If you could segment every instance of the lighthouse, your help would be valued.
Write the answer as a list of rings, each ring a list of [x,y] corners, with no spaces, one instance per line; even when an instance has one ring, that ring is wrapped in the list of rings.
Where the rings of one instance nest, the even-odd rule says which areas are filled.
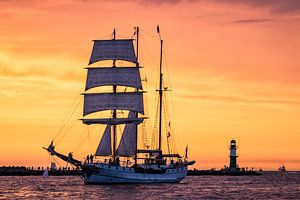
[[[231,140],[229,150],[230,148],[230,164],[229,166],[231,171],[236,171],[237,169],[237,157],[238,157],[236,153],[237,148],[236,143],[236,141],[235,140]]]

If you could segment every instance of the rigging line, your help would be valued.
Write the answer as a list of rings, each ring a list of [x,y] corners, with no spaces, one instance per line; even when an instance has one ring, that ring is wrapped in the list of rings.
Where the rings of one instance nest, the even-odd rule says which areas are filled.
[[[142,124],[141,126],[142,128],[142,132],[141,134],[144,141],[142,142],[144,142],[144,146],[150,146],[147,144],[149,144],[147,132],[147,128],[146,126],[147,120],[145,119]],[[145,99],[144,101],[145,105],[144,103],[145,107],[144,105],[145,109],[145,114],[149,116],[148,110],[147,109],[148,105],[147,101],[147,97],[143,98]]]
[[[58,145],[67,134],[71,129],[74,125],[77,120],[76,118],[70,125],[63,136],[61,137],[59,141],[57,141],[56,146]],[[78,117],[79,119],[80,115],[80,113]]]
[[[54,162],[58,164],[59,166],[59,168],[61,168],[61,164],[57,161],[55,157],[53,157]]]
[[[132,39],[134,35],[134,34],[130,37],[123,35],[118,32],[117,31],[116,36],[118,36],[120,39],[121,37],[126,38],[131,38]]]
[[[57,133],[54,137],[53,140],[55,140],[58,136],[63,128],[64,128],[66,121],[66,120],[70,114],[72,110],[74,110],[74,108],[73,108],[75,103],[75,100],[70,107],[62,122],[57,131]]]
[[[145,98],[145,111],[146,115],[150,116],[149,111],[148,108],[148,96],[146,93]],[[152,133],[152,122],[150,117],[149,117],[147,121],[146,122],[149,126],[149,131],[148,129],[149,133]],[[145,127],[146,130],[145,130],[147,134],[147,127]],[[147,126],[146,123],[145,126]],[[147,137],[149,137],[148,134]]]
[[[83,132],[76,143],[75,144],[72,150],[72,152],[75,152],[75,149],[77,149],[77,148],[81,142],[83,139],[85,135],[85,132]],[[76,148],[75,148],[75,147],[76,147]]]
[[[166,134],[167,141],[168,153],[171,153],[172,152],[172,148],[171,150],[170,145],[172,146],[171,135],[172,137],[171,133],[170,128],[168,121],[171,121],[168,119],[170,119],[167,113],[167,105],[166,101],[163,101],[163,111],[165,115],[164,116],[164,123]],[[166,99],[166,98],[167,97],[163,98]]]
[[[82,100],[81,98],[80,100],[74,109],[69,118],[70,121],[71,119],[71,118],[75,113],[79,106]],[[60,131],[61,132],[62,132],[64,127],[67,127],[68,122],[67,121]],[[75,120],[78,120],[76,119],[80,117],[80,115],[79,115]],[[66,134],[68,132],[67,130]]]
[[[134,31],[131,37],[132,40],[137,33],[137,29],[139,29],[140,32],[140,30],[138,26],[134,26]]]
[[[81,142],[73,152],[76,152],[86,139],[87,139],[88,135],[86,135]]]
[[[104,39],[109,38],[111,37],[111,34],[108,34],[108,35],[97,37],[97,38],[102,39],[106,38]]]
[[[153,66],[157,66],[158,64],[154,58],[146,42],[142,36],[141,40],[144,45],[146,49],[146,52],[149,56],[153,65]],[[151,70],[149,71],[152,71],[155,75],[156,73],[156,88],[157,88],[159,84],[159,80],[158,82],[160,76],[159,73],[159,71],[155,70],[152,68],[146,68]]]
[[[166,45],[163,46],[164,54],[164,60],[166,64],[165,66],[166,66],[165,68],[167,72],[166,74],[167,82],[167,83],[169,86],[171,94],[170,93],[171,98],[170,103],[171,108],[171,112],[169,112],[169,107],[167,107],[167,111],[169,114],[169,118],[171,119],[172,117],[173,124],[176,124],[176,120],[175,116],[173,99],[174,97],[172,89],[172,83],[170,79],[169,72],[169,68],[167,56]],[[176,152],[177,150],[176,143],[174,139],[175,137],[176,128],[174,125],[172,129],[173,130],[172,133],[173,137],[172,138],[172,142],[174,146],[174,149],[172,149]]]
[[[91,140],[90,133],[88,125],[87,127],[88,133],[89,141],[92,153],[93,151],[94,153],[92,142],[91,144]]]
[[[156,146],[157,138],[156,138],[158,130],[158,121],[159,105],[159,99],[160,98],[156,98],[156,109],[155,118],[153,131],[151,137],[151,145],[153,149],[156,149]],[[155,96],[157,97],[157,95]]]
[[[151,53],[151,52],[144,39],[142,37],[141,39],[143,43],[146,48],[147,52],[150,56],[151,59],[154,64],[155,67],[157,64],[157,63],[154,58],[152,54]]]
[[[168,124],[166,125],[170,132],[170,140],[172,147],[173,152],[177,152],[177,150],[175,138],[175,131],[173,127],[175,126],[169,125]],[[171,122],[171,121],[174,122],[174,118],[172,114],[172,112],[170,115],[169,107],[167,103],[168,102],[170,101],[167,101],[167,97],[165,94],[165,101],[164,99],[165,104],[166,114],[167,112],[168,121]],[[170,105],[173,106],[173,104]],[[174,124],[173,122],[172,124]]]
[[[165,44],[163,47],[164,55],[164,59],[165,65],[164,65],[165,67],[164,68],[166,72],[165,74],[167,79],[167,84],[171,89],[172,87],[172,86],[169,75],[170,74],[169,71],[169,67],[167,59],[167,53],[165,45],[166,46]]]
[[[142,32],[151,37],[157,40],[161,40],[158,38],[156,37],[158,36],[152,35],[152,34],[145,31],[141,29],[140,28],[140,32]]]
[[[62,139],[63,138],[65,137],[69,130],[69,127],[73,125],[72,124],[75,122],[73,121],[78,121],[77,120],[80,116],[80,112],[81,114],[80,110],[77,109],[78,108],[78,104],[76,108],[76,109],[74,109],[71,116],[70,117],[69,121],[64,125],[65,129],[62,129],[62,132],[64,132],[59,139],[58,137],[57,139],[57,143],[59,143]],[[75,116],[75,118],[74,118],[72,122],[71,119],[71,118],[74,114]],[[77,111],[77,115],[76,115],[75,112],[76,111]],[[76,117],[77,116],[78,115],[78,117]]]
[[[76,102],[75,100],[72,104],[72,105],[69,110],[62,123],[56,135],[53,139],[54,140],[58,137],[67,124],[68,122],[71,118],[74,113],[78,107],[82,100],[79,96],[79,100],[76,106],[74,108],[74,106]]]
[[[79,145],[84,138],[84,136],[86,136],[84,131],[83,130],[81,135],[75,144],[72,150],[73,153],[75,150]]]

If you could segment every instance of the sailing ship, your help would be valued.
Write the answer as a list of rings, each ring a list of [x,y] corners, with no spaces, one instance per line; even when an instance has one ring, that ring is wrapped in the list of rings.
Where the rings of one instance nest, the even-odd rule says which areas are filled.
[[[283,165],[279,167],[278,170],[278,171],[283,172],[287,171],[286,170],[286,169],[285,165]]]
[[[86,160],[82,162],[73,158],[72,152],[67,156],[56,151],[53,140],[46,150],[52,154],[71,164],[81,169],[83,178],[85,184],[102,184],[125,183],[174,183],[179,182],[187,176],[188,166],[196,162],[187,160],[187,147],[186,154],[184,158],[177,153],[171,152],[164,152],[162,146],[163,95],[166,90],[163,83],[163,72],[162,68],[163,44],[159,31],[159,27],[156,28],[159,34],[160,44],[159,88],[158,89],[159,99],[158,104],[159,118],[158,120],[159,124],[157,133],[158,145],[154,147],[150,147],[142,149],[138,147],[139,127],[148,118],[140,117],[145,115],[143,99],[144,94],[141,77],[140,66],[138,59],[139,47],[139,28],[135,27],[134,35],[136,39],[116,39],[116,30],[113,31],[113,38],[109,40],[94,40],[93,47],[87,71],[87,77],[84,95],[83,117],[82,122],[87,125],[102,125],[106,126],[104,132],[94,155],[88,156]],[[105,111],[110,111],[109,117],[103,118],[96,118],[86,117],[90,114]],[[109,86],[112,92],[90,93],[90,89],[105,86]],[[112,66],[108,67],[97,67],[91,66],[92,64],[111,60]],[[124,127],[122,136],[117,147],[117,128],[119,125]],[[127,67],[117,65],[116,61],[124,61],[128,62],[132,65]],[[131,88],[131,91],[118,92],[117,87]],[[127,117],[119,117],[118,112],[127,112]],[[125,158],[126,162],[119,161]],[[134,40],[136,44],[134,49]]]

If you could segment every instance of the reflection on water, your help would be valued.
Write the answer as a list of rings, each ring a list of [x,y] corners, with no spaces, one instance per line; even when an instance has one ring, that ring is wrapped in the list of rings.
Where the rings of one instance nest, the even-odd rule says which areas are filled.
[[[208,176],[188,177],[180,183],[176,184],[147,184],[135,185],[84,185],[80,177],[76,176],[64,177],[50,177],[46,179],[34,176],[28,177],[0,177],[0,199],[55,199],[59,198],[64,199],[151,199],[300,199],[300,172],[289,172],[285,173],[275,172],[266,172],[261,176],[248,176],[240,177],[218,176]]]

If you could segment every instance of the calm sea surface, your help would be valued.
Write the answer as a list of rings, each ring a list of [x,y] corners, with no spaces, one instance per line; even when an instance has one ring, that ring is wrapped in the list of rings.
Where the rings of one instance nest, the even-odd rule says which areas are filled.
[[[300,172],[288,172],[284,173],[276,172],[264,172],[263,176],[248,176],[240,177],[218,176],[206,176],[188,177],[180,183],[176,184],[159,184],[137,185],[84,185],[80,177],[74,176],[51,177],[44,179],[41,177],[0,177],[0,199],[128,199],[126,200],[135,199],[300,199]]]

